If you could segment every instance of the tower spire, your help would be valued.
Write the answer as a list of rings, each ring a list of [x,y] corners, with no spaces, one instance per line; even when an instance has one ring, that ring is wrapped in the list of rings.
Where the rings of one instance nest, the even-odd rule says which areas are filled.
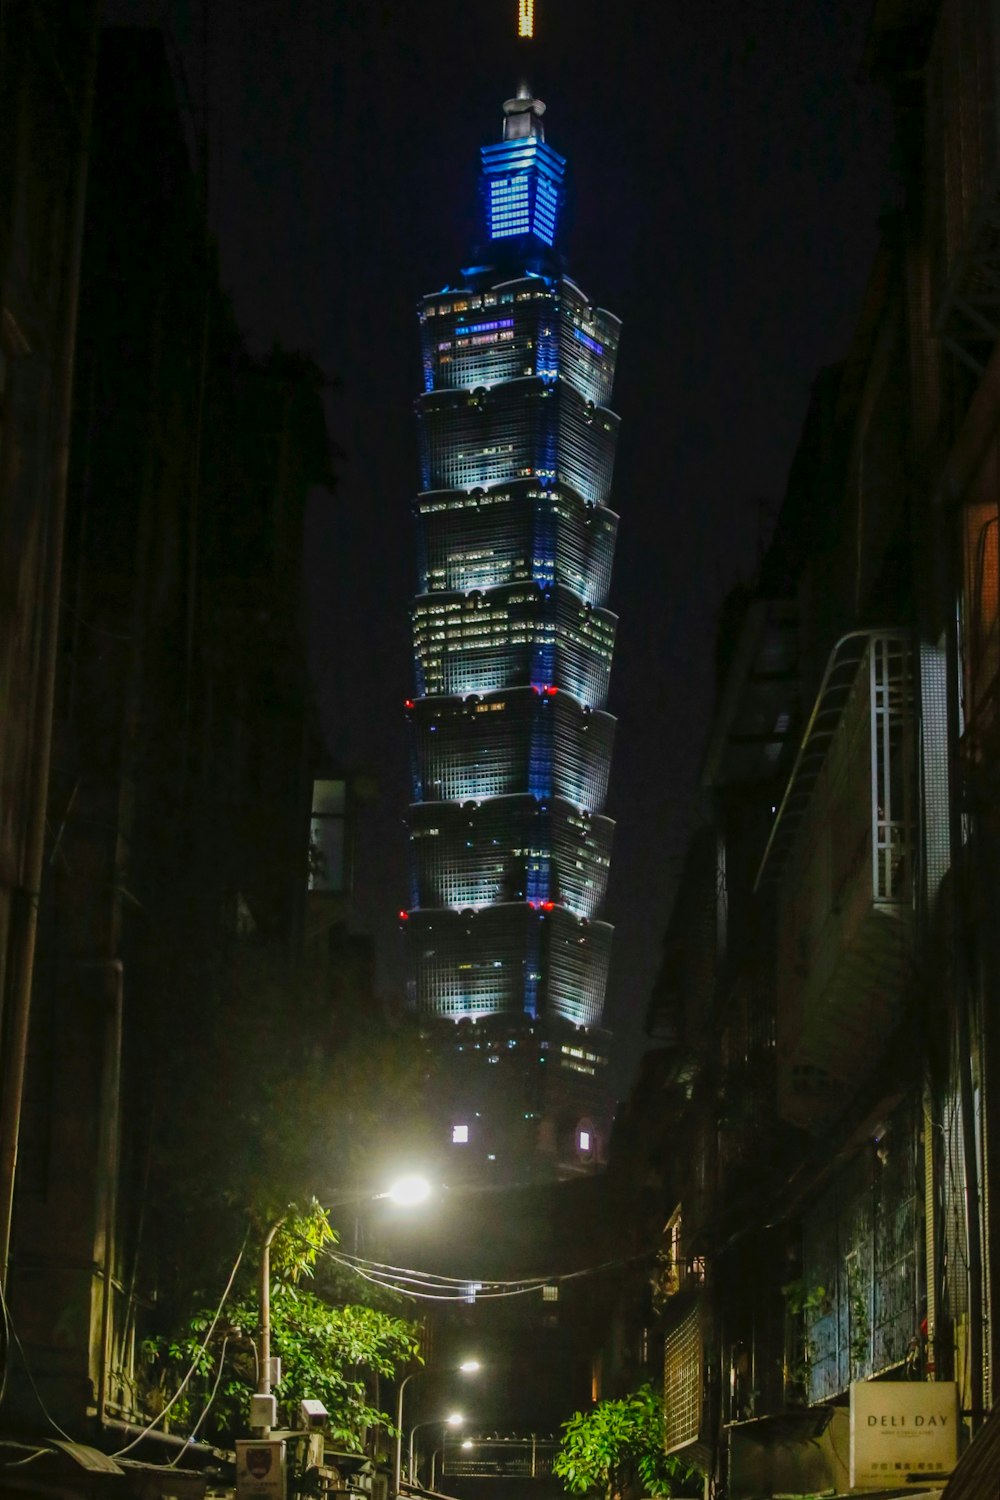
[[[531,39],[534,34],[534,0],[518,0],[517,13],[517,34],[519,39]]]

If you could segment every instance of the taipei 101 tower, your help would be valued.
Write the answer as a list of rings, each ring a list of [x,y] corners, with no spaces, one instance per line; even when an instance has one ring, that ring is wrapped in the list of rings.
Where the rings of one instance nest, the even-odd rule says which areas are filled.
[[[403,914],[411,996],[420,1017],[438,1024],[449,1067],[441,1097],[448,1148],[471,1175],[593,1171],[602,1161],[609,1112],[602,1083],[607,1037],[600,1028],[613,931],[601,918],[614,826],[603,814],[615,727],[606,705],[616,622],[607,605],[617,524],[610,502],[618,420],[609,408],[620,325],[613,315],[593,305],[566,271],[562,249],[566,161],[545,139],[545,104],[525,87],[503,105],[502,138],[480,150],[481,237],[472,266],[419,304],[423,390],[416,403],[421,473],[415,506],[419,578],[412,610],[416,692],[409,702],[413,775],[410,907]],[[531,0],[518,0],[520,34],[532,31]]]

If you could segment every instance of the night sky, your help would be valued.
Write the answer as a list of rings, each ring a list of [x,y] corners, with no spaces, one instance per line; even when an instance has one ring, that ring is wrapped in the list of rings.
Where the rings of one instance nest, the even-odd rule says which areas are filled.
[[[330,750],[339,763],[373,772],[381,794],[362,825],[356,925],[377,935],[382,990],[402,987],[396,912],[406,901],[408,767],[403,700],[412,690],[408,605],[416,569],[410,507],[416,484],[417,297],[455,280],[475,237],[477,148],[500,137],[501,102],[516,91],[520,70],[547,105],[547,138],[571,163],[569,270],[591,299],[624,319],[614,405],[623,420],[612,505],[622,516],[611,606],[621,615],[609,707],[620,719],[608,812],[618,820],[607,916],[617,925],[607,1019],[617,1034],[621,1083],[634,1063],[678,865],[695,813],[697,770],[712,698],[713,617],[724,592],[752,574],[780,497],[815,371],[845,352],[875,244],[878,215],[893,202],[888,108],[861,72],[869,0],[537,0],[537,39],[527,51],[513,43],[516,0],[211,0],[207,13],[176,0],[164,12],[186,72],[195,114],[208,120],[211,212],[226,285],[252,346],[280,342],[309,351],[340,385],[329,401],[330,430],[345,453],[338,491],[311,504],[306,562],[314,675]],[[110,19],[150,20],[162,14],[161,0],[111,0]]]

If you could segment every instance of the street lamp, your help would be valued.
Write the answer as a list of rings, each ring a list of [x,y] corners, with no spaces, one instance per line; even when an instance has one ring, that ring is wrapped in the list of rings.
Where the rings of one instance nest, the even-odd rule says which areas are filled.
[[[272,1395],[272,1387],[275,1383],[271,1358],[270,1279],[270,1252],[275,1236],[287,1217],[287,1211],[270,1225],[261,1244],[260,1265],[260,1365],[257,1396],[266,1400],[258,1402],[256,1410],[252,1409],[252,1426],[266,1433],[273,1424],[268,1414],[267,1402]],[[422,1177],[411,1174],[397,1180],[384,1192],[377,1194],[355,1194],[337,1201],[330,1207],[338,1207],[345,1203],[367,1199],[371,1201],[388,1200],[402,1206],[411,1206],[426,1200],[432,1190],[429,1182]]]
[[[442,1473],[445,1453],[445,1444],[435,1449],[432,1455],[431,1464],[430,1487],[431,1491],[435,1490],[436,1472],[436,1461],[440,1453],[442,1460]],[[471,1450],[476,1446],[471,1438],[467,1438],[462,1441],[461,1446],[462,1450]]]
[[[437,1425],[443,1421],[446,1426],[457,1427],[462,1425],[465,1419],[462,1413],[453,1411],[444,1418],[429,1419],[426,1421],[415,1424],[410,1430],[408,1471],[411,1483],[414,1483],[414,1445],[415,1433],[422,1427]]]
[[[400,1206],[413,1206],[426,1200],[432,1191],[431,1185],[426,1178],[417,1174],[410,1174],[399,1179],[385,1192],[375,1196],[379,1199],[388,1199]]]
[[[416,1376],[427,1372],[423,1370],[416,1370],[405,1376],[399,1385],[397,1393],[396,1430],[394,1453],[394,1482],[393,1493],[398,1496],[402,1474],[403,1397],[406,1385]],[[457,1367],[462,1374],[476,1374],[481,1368],[480,1362],[474,1358],[466,1358]],[[413,1451],[411,1443],[410,1454],[410,1476],[412,1480]]]

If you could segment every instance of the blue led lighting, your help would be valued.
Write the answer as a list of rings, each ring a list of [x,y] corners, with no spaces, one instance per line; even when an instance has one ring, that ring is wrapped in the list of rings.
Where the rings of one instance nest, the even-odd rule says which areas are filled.
[[[474,334],[513,327],[514,318],[506,318],[467,326],[460,324],[456,324],[456,333],[467,334]]]
[[[610,668],[614,619],[603,610],[610,577],[615,518],[606,509],[618,421],[609,410],[616,335],[562,272],[566,162],[543,140],[540,109],[531,100],[504,129],[537,131],[483,149],[478,188],[478,265],[446,290],[447,300],[424,303],[421,321],[424,394],[417,397],[422,486],[417,505],[417,560],[421,590],[413,609],[417,696],[407,704],[415,803],[412,854],[416,876],[409,909],[410,991],[419,1012],[448,1019],[524,1014],[592,1023],[600,1019],[611,930],[598,921],[609,859],[610,824],[599,816],[606,795],[613,721],[600,712]],[[466,803],[483,804],[482,823],[471,825]]]
[[[485,193],[486,225],[489,238],[495,240],[530,234],[549,247],[555,244],[562,198],[565,160],[536,137],[483,148],[482,157],[483,186]]]
[[[599,356],[603,356],[605,352],[604,346],[578,328],[573,328],[574,337],[592,352]]]

